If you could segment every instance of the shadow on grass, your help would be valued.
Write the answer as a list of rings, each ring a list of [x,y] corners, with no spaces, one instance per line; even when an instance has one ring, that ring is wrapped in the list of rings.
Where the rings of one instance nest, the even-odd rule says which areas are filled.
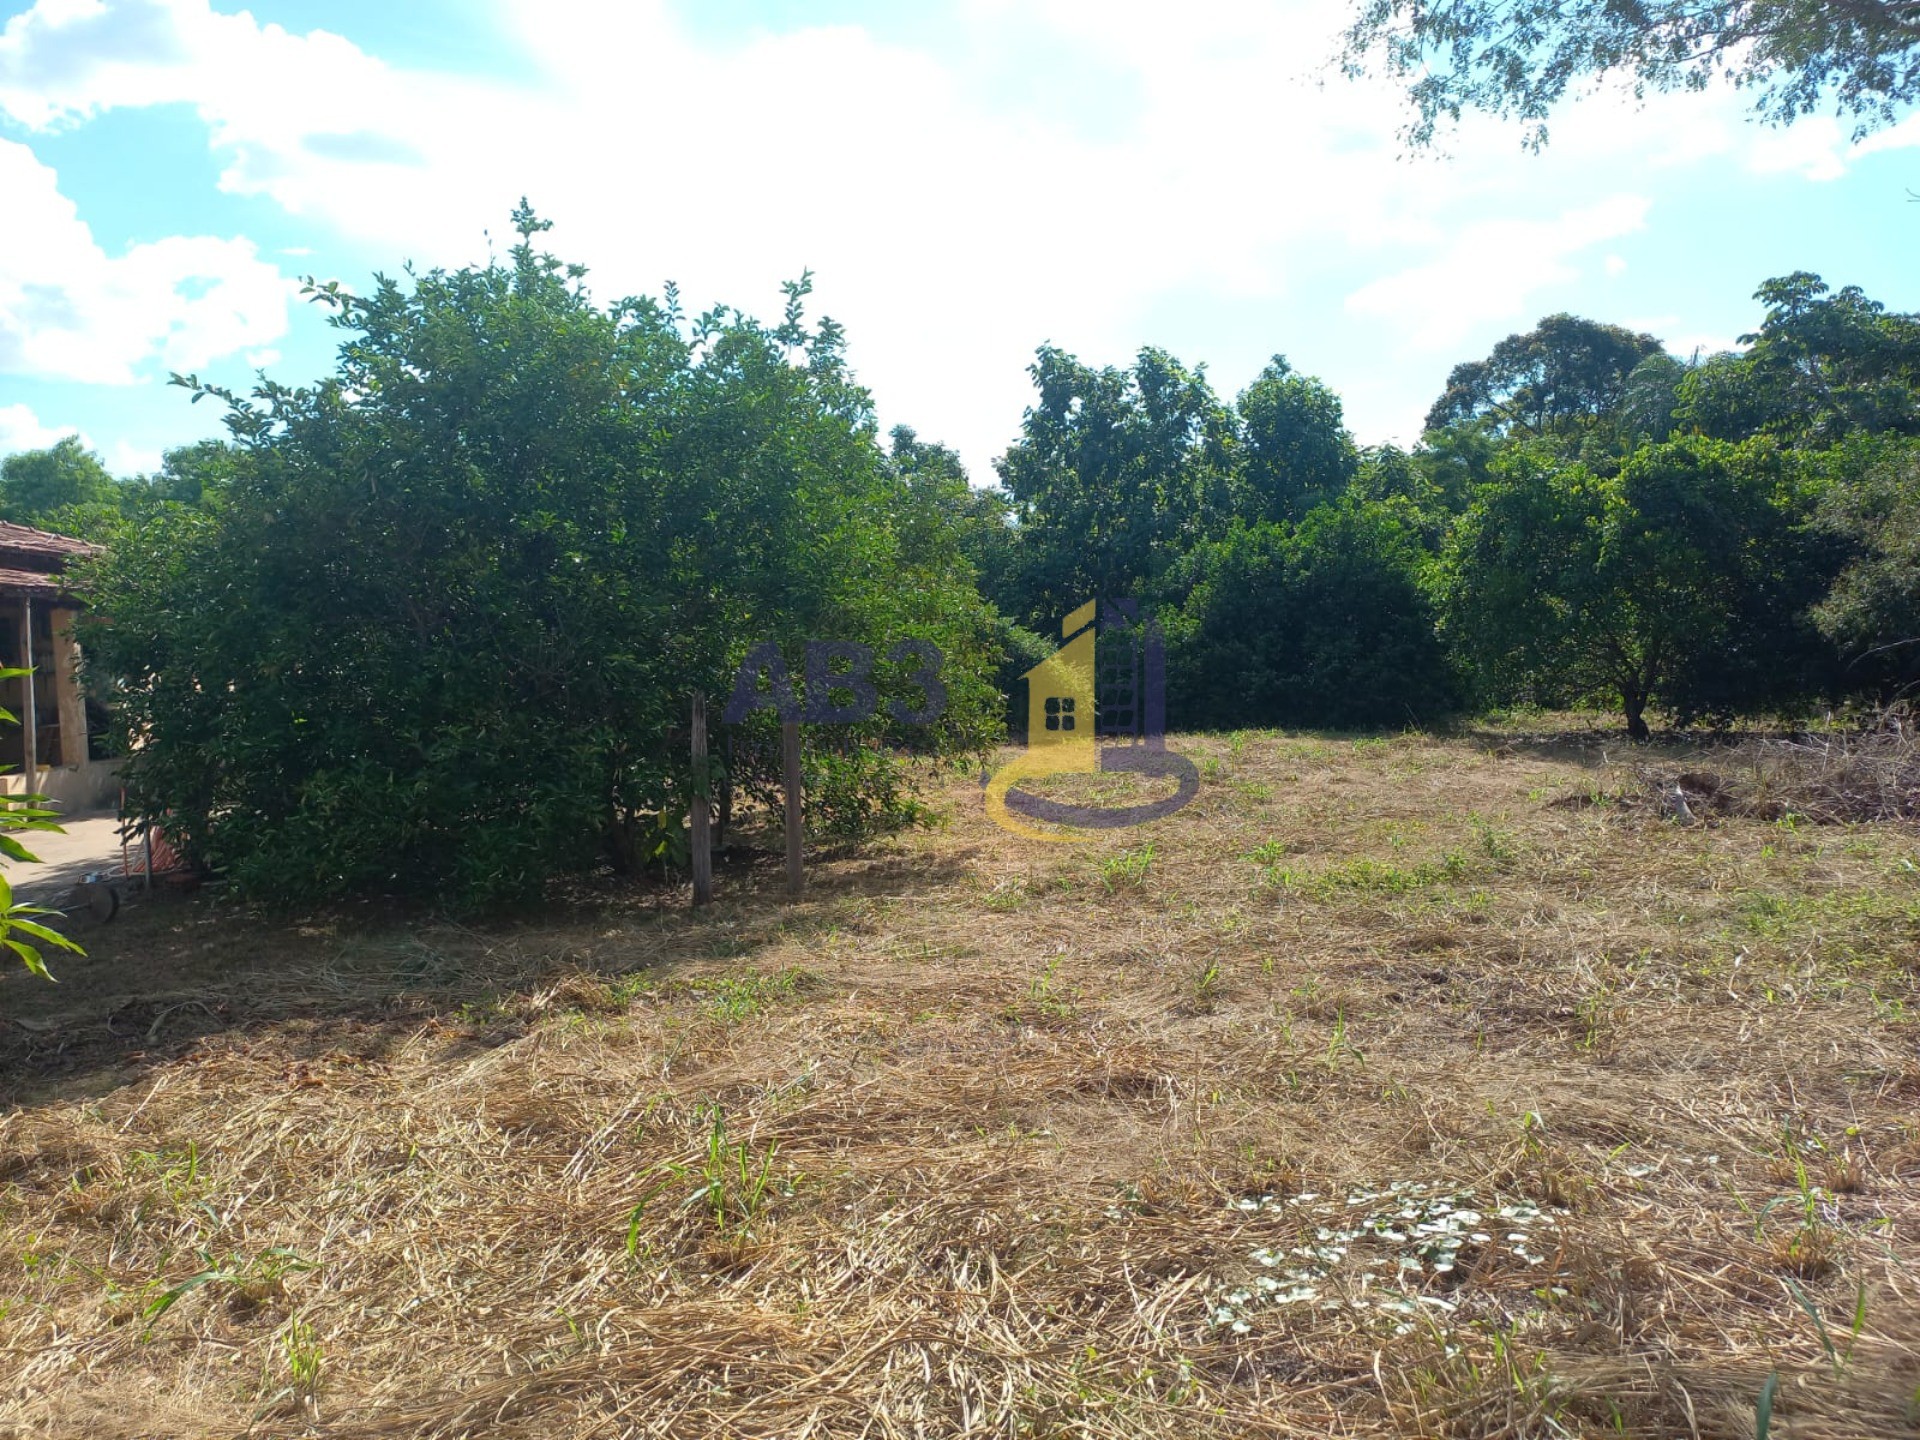
[[[810,851],[806,891],[797,902],[787,899],[781,855],[738,846],[716,863],[717,903],[695,915],[686,883],[599,881],[570,887],[538,908],[507,919],[466,924],[373,902],[297,919],[265,915],[206,893],[135,896],[108,925],[77,917],[63,925],[88,954],[48,956],[57,983],[48,984],[15,963],[0,972],[0,1105],[15,1106],[106,1092],[185,1055],[212,1037],[274,1034],[277,1052],[294,1062],[339,1055],[370,1062],[426,1025],[463,1027],[470,1049],[494,1048],[526,1033],[527,1000],[569,975],[617,994],[672,980],[684,969],[745,962],[776,945],[819,939],[843,923],[846,903],[948,884],[966,861],[841,846]]]

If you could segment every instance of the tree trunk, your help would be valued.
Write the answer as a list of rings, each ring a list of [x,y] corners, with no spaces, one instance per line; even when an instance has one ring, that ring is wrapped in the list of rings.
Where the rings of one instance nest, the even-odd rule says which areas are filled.
[[[1643,714],[1647,698],[1644,692],[1633,689],[1624,690],[1622,698],[1629,737],[1635,742],[1643,742],[1650,739],[1651,733]]]

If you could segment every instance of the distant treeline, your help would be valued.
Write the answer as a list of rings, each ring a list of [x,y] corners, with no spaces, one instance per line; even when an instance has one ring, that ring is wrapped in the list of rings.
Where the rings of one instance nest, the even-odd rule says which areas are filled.
[[[1415,449],[1356,447],[1330,388],[1277,357],[1229,407],[1199,370],[1150,348],[1128,369],[1092,369],[1050,348],[1031,367],[1038,395],[991,491],[956,495],[955,516],[988,598],[1018,625],[1041,634],[1084,596],[1133,595],[1153,604],[1170,630],[1171,722],[1183,728],[1254,725],[1391,726],[1513,703],[1617,706],[1634,736],[1645,737],[1650,706],[1685,724],[1891,698],[1920,681],[1920,320],[1800,272],[1761,286],[1762,321],[1741,352],[1678,360],[1651,336],[1561,313],[1453,370]],[[896,464],[957,472],[951,456],[896,433]]]
[[[1684,723],[1891,698],[1920,678],[1920,321],[1800,273],[1761,287],[1762,320],[1741,353],[1680,361],[1649,336],[1561,314],[1454,369],[1414,450],[1356,447],[1332,390],[1277,357],[1230,406],[1173,356],[1148,348],[1129,369],[1093,369],[1050,347],[1031,366],[1037,394],[991,488],[971,487],[955,453],[899,428],[883,443],[833,321],[806,322],[804,278],[775,326],[726,308],[686,316],[675,294],[596,302],[582,271],[537,248],[546,224],[522,206],[512,254],[485,266],[383,279],[369,296],[316,287],[343,337],[335,373],[306,389],[263,383],[248,397],[180,378],[225,405],[231,438],[173,450],[157,475],[117,481],[75,440],[0,464],[0,516],[108,542],[76,584],[94,608],[84,635],[93,684],[111,688],[132,806],[245,892],[291,902],[371,891],[424,893],[457,905],[516,899],[560,873],[675,861],[686,811],[700,794],[740,806],[776,797],[764,711],[701,777],[685,758],[689,695],[724,696],[747,649],[771,640],[799,662],[803,640],[931,640],[947,654],[948,709],[932,731],[876,718],[808,737],[810,823],[848,835],[913,817],[896,753],[975,755],[999,736],[1007,683],[1052,647],[1060,617],[1094,596],[1143,600],[1167,628],[1173,726],[1399,726],[1513,702],[1616,705],[1639,736],[1652,708]]]

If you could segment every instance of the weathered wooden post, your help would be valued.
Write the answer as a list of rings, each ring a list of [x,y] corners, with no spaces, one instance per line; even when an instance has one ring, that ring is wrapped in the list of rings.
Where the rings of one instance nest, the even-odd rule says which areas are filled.
[[[712,869],[708,757],[704,695],[696,691],[692,698],[691,725],[691,752],[694,794],[690,814],[690,840],[693,887],[692,906],[697,909],[712,902]]]
[[[21,652],[24,657],[22,683],[23,704],[22,721],[23,749],[23,794],[37,794],[38,735],[36,680],[36,659],[34,649],[32,598],[28,596],[23,601],[20,635]]]
[[[785,820],[786,868],[789,894],[799,896],[803,886],[802,855],[802,813],[800,728],[797,721],[785,721],[782,726],[782,749]]]

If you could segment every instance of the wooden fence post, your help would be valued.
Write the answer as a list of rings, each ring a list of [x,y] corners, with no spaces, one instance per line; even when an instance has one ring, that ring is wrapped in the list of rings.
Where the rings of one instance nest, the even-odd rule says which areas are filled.
[[[703,694],[696,692],[692,698],[691,725],[691,750],[694,795],[690,813],[690,841],[693,888],[692,905],[696,909],[711,903],[713,890],[711,845],[709,780],[706,720]]]
[[[32,598],[24,598],[20,631],[21,652],[24,656],[22,686],[24,703],[21,718],[23,741],[23,794],[38,793],[38,734],[36,680],[36,659],[34,650]]]
[[[789,893],[797,897],[803,888],[802,854],[802,802],[800,728],[797,721],[787,721],[782,724],[782,750],[785,815],[786,868]]]

